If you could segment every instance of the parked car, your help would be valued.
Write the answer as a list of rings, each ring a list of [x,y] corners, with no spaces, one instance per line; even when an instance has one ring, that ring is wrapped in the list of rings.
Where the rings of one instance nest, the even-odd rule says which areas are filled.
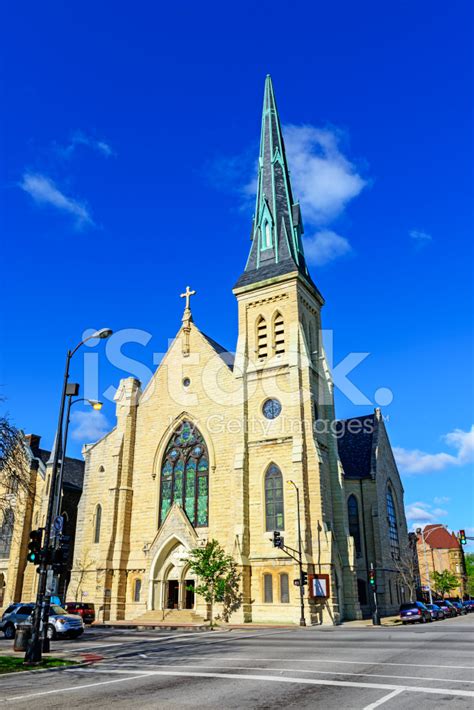
[[[440,599],[438,600],[434,600],[434,603],[438,606],[442,608],[445,613],[445,616],[449,617],[453,617],[457,616],[457,612],[455,608],[449,600]]]
[[[464,607],[465,607],[467,612],[469,613],[474,611],[474,600],[464,600],[463,603]]]
[[[432,622],[432,616],[430,610],[421,602],[417,601],[402,604],[400,607],[400,618],[403,624],[420,622],[419,623]]]
[[[46,634],[49,639],[54,639],[61,636],[66,637],[76,638],[84,632],[84,624],[80,616],[68,614],[61,606],[51,605]],[[0,623],[0,627],[3,631],[5,638],[10,639],[14,638],[18,624],[31,623],[31,618],[34,608],[34,604],[17,603],[11,605],[5,610]]]
[[[451,601],[452,605],[454,606],[458,615],[462,615],[467,614],[467,612],[463,604],[458,600]]]
[[[12,639],[15,637],[16,627],[20,624],[27,622],[29,620],[34,609],[34,603],[15,603],[10,605],[9,605],[3,614],[0,624],[0,628],[3,632],[5,638]]]
[[[431,614],[432,619],[435,620],[441,620],[445,618],[445,614],[443,610],[436,604],[426,604],[426,606],[429,610]]]
[[[83,620],[85,624],[92,624],[95,620],[95,609],[94,604],[90,603],[74,602],[66,602],[65,607],[68,613],[80,615]]]

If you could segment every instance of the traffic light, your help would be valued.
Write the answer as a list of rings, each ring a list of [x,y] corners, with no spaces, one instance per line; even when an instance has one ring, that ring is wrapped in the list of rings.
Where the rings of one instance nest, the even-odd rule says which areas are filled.
[[[52,560],[53,569],[56,573],[60,573],[66,570],[69,559],[71,543],[71,539],[69,535],[61,535],[59,539],[59,546],[53,551],[53,555]]]
[[[282,534],[278,531],[273,531],[273,546],[277,548],[282,548],[284,544],[284,540],[281,535]]]
[[[374,589],[376,585],[375,569],[370,569],[369,572],[369,584],[372,589]]]
[[[40,564],[40,558],[42,539],[42,532],[41,528],[36,530],[32,530],[29,535],[30,541],[28,547],[27,561],[37,565]]]
[[[460,530],[459,533],[459,540],[462,545],[465,545],[467,542],[466,538],[466,534],[464,530]]]
[[[308,575],[306,571],[302,571],[301,574],[301,586],[304,586],[308,584]]]

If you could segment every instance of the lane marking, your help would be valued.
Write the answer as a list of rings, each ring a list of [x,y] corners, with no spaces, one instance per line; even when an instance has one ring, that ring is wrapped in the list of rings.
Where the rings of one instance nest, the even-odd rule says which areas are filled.
[[[291,672],[330,675],[354,676],[359,677],[390,678],[399,680],[410,679],[421,681],[428,681],[454,683],[465,683],[474,684],[474,680],[468,680],[444,678],[437,678],[402,675],[404,676],[395,675],[366,673],[344,672],[303,669],[287,668],[280,667],[273,669],[267,667],[251,666],[222,666],[218,664],[208,663],[195,664],[193,663],[182,662],[182,667],[189,668],[209,668],[233,670],[261,670],[265,671],[274,670],[274,672]],[[156,668],[179,667],[177,664],[166,663],[154,664],[156,665],[147,664],[147,668]],[[127,668],[125,672],[139,672],[139,669],[135,668]],[[118,664],[108,663],[107,666],[120,665]],[[145,654],[140,654],[141,657],[148,658]],[[79,670],[90,670],[88,669],[76,669]]]
[[[353,665],[379,665],[407,667],[413,668],[417,667],[422,668],[433,668],[447,670],[454,669],[474,671],[474,666],[464,666],[444,665],[422,664],[386,662],[366,661],[358,661],[334,659],[314,659],[298,659],[298,662],[313,663],[333,663]],[[294,662],[296,658],[280,658],[276,657],[270,658],[264,658],[260,657],[253,659],[249,659],[248,656],[243,657],[229,657],[223,658],[220,660],[233,661],[247,661],[251,664],[252,660],[270,662]],[[167,660],[183,660],[182,656],[167,656]]]
[[[100,682],[85,684],[78,686],[74,686],[35,693],[31,694],[0,699],[0,702],[9,702],[25,700],[36,697],[80,690],[88,688],[133,680],[143,677],[143,673],[139,676],[135,675],[125,678],[114,679]]]
[[[136,639],[129,641],[123,641],[104,644],[94,644],[86,646],[77,647],[73,647],[72,650],[77,651],[100,648],[104,648],[108,647],[130,645],[130,644],[139,643],[159,642],[163,641],[174,640],[178,641],[181,639],[170,635],[166,636],[156,637],[149,637],[141,639]],[[207,636],[211,634],[215,635],[223,632],[217,632],[213,631],[211,632],[196,632],[186,633],[186,637],[193,636]]]
[[[363,708],[363,710],[374,710],[389,700],[403,692],[403,691],[399,689],[392,692],[384,696],[377,701],[373,703],[368,705]]]
[[[198,672],[166,671],[123,671],[112,669],[108,671],[104,670],[90,670],[89,673],[118,674],[128,673],[128,677],[106,681],[45,691],[7,698],[4,700],[9,702],[34,698],[40,696],[75,691],[96,686],[100,686],[115,682],[135,680],[142,678],[149,678],[161,676],[166,677],[188,677],[255,681],[294,684],[356,688],[383,690],[438,695],[447,695],[455,697],[467,697],[474,698],[474,691],[424,687],[374,683],[311,679],[253,674],[241,674]]]

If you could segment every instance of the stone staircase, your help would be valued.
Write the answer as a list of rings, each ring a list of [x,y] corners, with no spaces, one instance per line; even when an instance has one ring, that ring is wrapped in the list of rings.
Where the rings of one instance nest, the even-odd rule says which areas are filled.
[[[166,610],[151,610],[146,612],[133,620],[133,624],[161,624],[166,625],[181,624],[186,625],[190,624],[197,625],[202,625],[206,624],[204,617],[196,613],[192,610],[180,610],[168,609]]]

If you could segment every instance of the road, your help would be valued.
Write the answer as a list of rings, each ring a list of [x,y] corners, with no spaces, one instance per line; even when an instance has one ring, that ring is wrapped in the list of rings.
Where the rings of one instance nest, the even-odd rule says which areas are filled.
[[[339,627],[296,629],[256,629],[191,633],[88,630],[79,640],[54,642],[53,651],[63,650],[102,658],[90,666],[73,669],[1,676],[0,705],[9,708],[111,708],[218,708],[321,708],[325,710],[354,710],[432,708],[472,708],[474,704],[474,614],[466,616],[414,627]],[[0,641],[0,653],[6,641]]]

